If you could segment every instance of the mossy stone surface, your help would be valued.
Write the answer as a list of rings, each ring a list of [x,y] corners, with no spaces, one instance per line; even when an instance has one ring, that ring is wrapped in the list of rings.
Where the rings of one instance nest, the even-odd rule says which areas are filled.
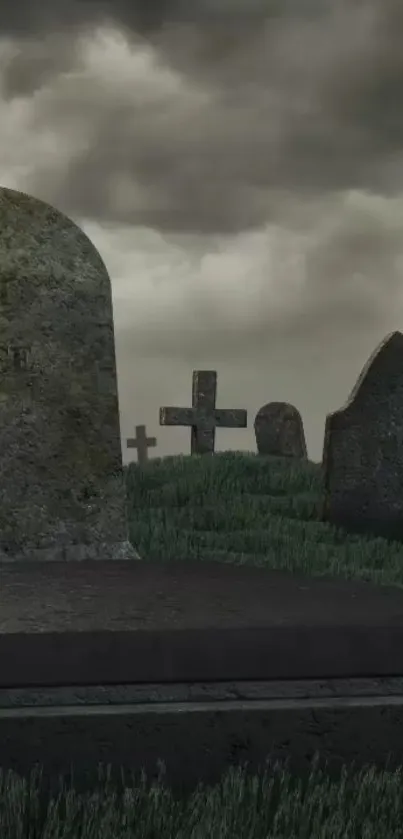
[[[0,560],[27,559],[87,559],[128,558],[136,554],[128,543],[121,451],[112,305],[110,280],[104,264],[96,249],[77,225],[51,206],[28,195],[5,188],[0,188],[0,510]]]

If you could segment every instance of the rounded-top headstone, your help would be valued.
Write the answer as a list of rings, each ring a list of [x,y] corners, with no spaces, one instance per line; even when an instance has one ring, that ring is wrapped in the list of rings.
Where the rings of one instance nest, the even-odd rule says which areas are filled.
[[[128,539],[120,435],[111,290],[108,273],[96,249],[78,226],[51,206],[28,195],[0,187],[0,560],[34,559],[39,560],[124,559],[137,557]]]
[[[282,457],[292,457],[302,459],[307,459],[307,452],[303,424],[300,413],[293,405],[283,402],[271,402],[263,406],[256,415],[254,425],[258,454]]]

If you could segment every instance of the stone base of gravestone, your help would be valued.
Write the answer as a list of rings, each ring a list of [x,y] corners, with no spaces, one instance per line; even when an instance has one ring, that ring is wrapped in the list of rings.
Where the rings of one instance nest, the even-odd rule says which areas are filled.
[[[297,409],[288,403],[280,402],[272,402],[263,406],[257,413],[254,424],[258,454],[282,457],[290,457],[307,460],[307,452],[303,424],[301,416]]]
[[[113,561],[140,560],[141,556],[133,547],[130,542],[127,540],[117,543],[70,544],[63,547],[57,544],[44,548],[30,548],[17,552],[7,552],[4,548],[0,549],[0,564],[19,562],[71,562],[94,561]]]
[[[35,560],[131,559],[139,558],[128,540],[125,487],[122,466],[110,277],[97,251],[84,233],[69,219],[49,205],[23,193],[0,187],[0,561]]]

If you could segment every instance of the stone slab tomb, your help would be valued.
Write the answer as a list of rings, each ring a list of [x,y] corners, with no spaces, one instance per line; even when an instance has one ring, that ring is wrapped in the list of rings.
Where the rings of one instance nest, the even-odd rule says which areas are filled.
[[[167,562],[162,559],[154,562],[10,563],[1,568],[2,596],[0,615],[0,689],[49,686],[168,684],[240,680],[338,678],[402,675],[403,671],[403,590],[351,580],[314,578],[245,565],[238,566],[220,561],[180,560]]]
[[[111,289],[108,273],[95,247],[75,224],[51,206],[23,193],[0,187],[0,561],[25,559],[34,560],[125,559],[137,556],[128,541],[120,438]]]
[[[345,406],[328,416],[326,420],[323,456],[323,466],[325,485],[323,519],[348,530],[399,540],[403,540],[403,333],[395,332],[386,337],[371,356],[363,369]]]
[[[257,448],[259,454],[283,457],[292,457],[302,459],[307,459],[307,452],[303,424],[300,413],[293,405],[283,402],[272,402],[263,406],[256,415],[254,425]]]

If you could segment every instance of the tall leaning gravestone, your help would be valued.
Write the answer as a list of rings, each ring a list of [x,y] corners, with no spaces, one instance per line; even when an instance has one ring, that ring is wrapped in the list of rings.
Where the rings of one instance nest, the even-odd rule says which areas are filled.
[[[403,333],[395,332],[385,338],[368,360],[347,402],[343,408],[329,415],[326,420],[323,456],[323,467],[325,487],[323,519],[348,530],[376,535],[391,539],[403,540]]]
[[[0,187],[0,561],[27,559],[32,560],[128,559],[138,557],[127,539],[126,507],[121,454],[111,290],[107,271],[95,247],[75,224],[51,206],[25,194]]]

